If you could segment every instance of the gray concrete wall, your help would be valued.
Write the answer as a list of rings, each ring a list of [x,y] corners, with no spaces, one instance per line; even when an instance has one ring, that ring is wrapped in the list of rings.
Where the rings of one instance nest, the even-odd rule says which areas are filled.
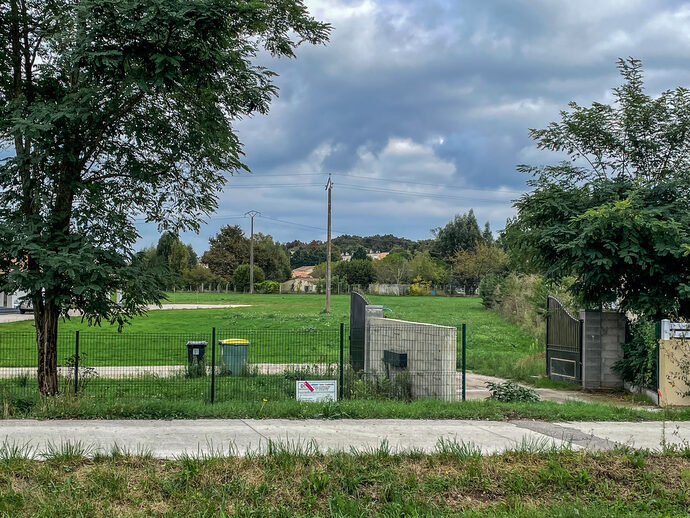
[[[579,315],[583,323],[582,382],[583,388],[592,390],[610,388],[623,388],[623,382],[619,374],[613,370],[613,365],[623,357],[622,345],[625,341],[625,332],[626,320],[623,314],[611,311],[597,311],[581,310]]]
[[[452,327],[382,318],[366,315],[365,372],[372,375],[381,376],[386,375],[387,371],[386,365],[383,361],[384,350],[408,354],[408,368],[413,398],[434,398],[448,400],[458,399],[456,366],[457,350],[457,329]]]
[[[410,284],[391,284],[371,283],[368,288],[369,293],[381,295],[394,295],[398,296],[407,295],[410,290]]]

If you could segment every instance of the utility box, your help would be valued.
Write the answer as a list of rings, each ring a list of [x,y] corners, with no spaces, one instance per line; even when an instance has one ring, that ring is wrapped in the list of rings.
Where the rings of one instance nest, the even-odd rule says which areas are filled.
[[[190,366],[194,364],[200,364],[204,363],[205,359],[205,353],[207,345],[207,341],[188,341],[186,345],[188,352],[188,363]]]
[[[247,339],[233,338],[219,341],[219,345],[221,348],[221,360],[223,365],[223,369],[227,374],[237,376],[242,374],[248,360],[248,351],[250,343]]]

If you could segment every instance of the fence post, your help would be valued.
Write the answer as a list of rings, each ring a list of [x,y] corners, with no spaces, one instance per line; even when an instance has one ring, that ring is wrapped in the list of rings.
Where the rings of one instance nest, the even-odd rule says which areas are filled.
[[[466,401],[466,325],[464,322],[462,325],[462,401]]]
[[[340,334],[339,338],[340,350],[339,376],[339,399],[343,400],[343,393],[344,371],[344,325],[341,321],[340,326]]]
[[[78,383],[79,361],[79,338],[80,334],[78,329],[75,333],[75,345],[74,368],[74,390],[75,396],[78,392]]]
[[[211,384],[210,399],[210,403],[213,404],[215,399],[215,363],[216,341],[216,329],[214,326],[212,329],[212,351],[211,358],[212,362],[211,369]]]

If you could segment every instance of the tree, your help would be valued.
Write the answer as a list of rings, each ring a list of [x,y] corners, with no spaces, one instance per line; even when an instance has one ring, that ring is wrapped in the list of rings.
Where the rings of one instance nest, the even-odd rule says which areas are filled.
[[[241,264],[249,261],[249,241],[245,236],[243,231],[239,225],[231,226],[227,225],[222,227],[217,235],[209,239],[209,250],[205,252],[202,256],[201,262],[207,266],[212,273],[226,282],[232,282],[233,274],[236,268]]]
[[[274,242],[272,236],[259,233],[254,235],[254,258],[255,264],[262,268],[267,280],[282,282],[291,278],[291,270],[288,257],[283,247],[280,243]]]
[[[210,284],[216,281],[217,277],[206,267],[198,264],[197,265],[189,269],[184,272],[183,282],[185,286],[197,287],[203,284]]]
[[[374,262],[374,267],[376,274],[376,278],[377,282],[381,283],[400,284],[409,282],[410,278],[410,268],[408,260],[401,253],[390,253],[381,260]]]
[[[531,174],[533,191],[522,196],[516,204],[518,218],[510,223],[503,240],[511,254],[532,257],[532,267],[553,280],[572,273],[577,279],[572,288],[588,305],[596,307],[615,305],[638,315],[656,318],[676,314],[690,316],[690,214],[687,209],[690,198],[690,93],[684,88],[664,92],[654,99],[644,92],[641,62],[632,59],[617,62],[624,83],[613,91],[615,102],[614,106],[598,103],[586,108],[570,102],[570,110],[562,112],[560,121],[552,123],[545,129],[529,131],[539,148],[569,154],[569,161],[547,166],[520,165],[519,170]]]
[[[293,249],[290,258],[290,264],[291,268],[298,268],[302,266],[313,266],[326,261],[327,257],[327,245],[320,241],[313,241],[305,245],[301,245]],[[331,255],[331,261],[337,261],[341,259],[340,251],[338,247],[332,246]]]
[[[311,18],[301,0],[266,2],[154,0],[6,0],[0,3],[0,145],[12,148],[11,155],[0,162],[0,272],[0,290],[27,290],[34,306],[38,359],[38,384],[41,394],[52,395],[58,392],[57,365],[58,320],[74,307],[92,324],[106,320],[121,325],[164,295],[132,258],[137,237],[134,217],[157,223],[162,230],[197,230],[203,217],[213,211],[226,174],[245,168],[241,161],[242,148],[232,126],[235,120],[256,113],[265,113],[276,91],[271,72],[252,62],[261,48],[276,56],[292,57],[299,42],[325,43],[330,27]],[[111,301],[110,292],[123,290],[122,303]]]
[[[366,287],[375,280],[375,272],[372,260],[359,260],[353,259],[349,261],[340,261],[336,263],[333,269],[333,274],[338,277],[346,280],[348,284]]]
[[[466,293],[474,291],[483,277],[491,273],[497,273],[504,269],[507,263],[507,257],[505,252],[501,249],[495,246],[491,246],[485,243],[480,243],[475,250],[469,251],[460,251],[453,257],[453,270],[456,277],[465,287]]]
[[[363,246],[359,246],[353,253],[351,259],[354,260],[371,260],[371,258],[367,255],[367,251]]]
[[[250,264],[241,264],[235,270],[233,276],[233,284],[236,291],[244,292],[249,289],[250,281]],[[255,265],[254,268],[254,282],[257,284],[262,282],[266,279],[263,271],[260,267]]]
[[[432,230],[436,236],[436,238],[433,249],[435,255],[445,260],[450,260],[459,250],[473,250],[482,239],[482,234],[472,209],[467,214],[457,215],[444,227]]]
[[[436,282],[438,278],[438,270],[429,252],[417,252],[413,258],[409,263],[410,273],[411,277],[415,279],[419,278],[423,281],[432,282]]]
[[[488,245],[492,245],[494,242],[493,234],[491,231],[489,222],[487,221],[485,224],[484,230],[482,233],[482,241]]]

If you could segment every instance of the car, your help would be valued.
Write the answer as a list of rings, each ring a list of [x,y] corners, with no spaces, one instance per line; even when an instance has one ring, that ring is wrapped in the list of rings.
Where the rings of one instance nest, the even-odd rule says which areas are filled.
[[[21,314],[25,314],[27,312],[32,312],[34,311],[33,306],[33,304],[31,300],[22,300],[19,305],[18,309]]]

